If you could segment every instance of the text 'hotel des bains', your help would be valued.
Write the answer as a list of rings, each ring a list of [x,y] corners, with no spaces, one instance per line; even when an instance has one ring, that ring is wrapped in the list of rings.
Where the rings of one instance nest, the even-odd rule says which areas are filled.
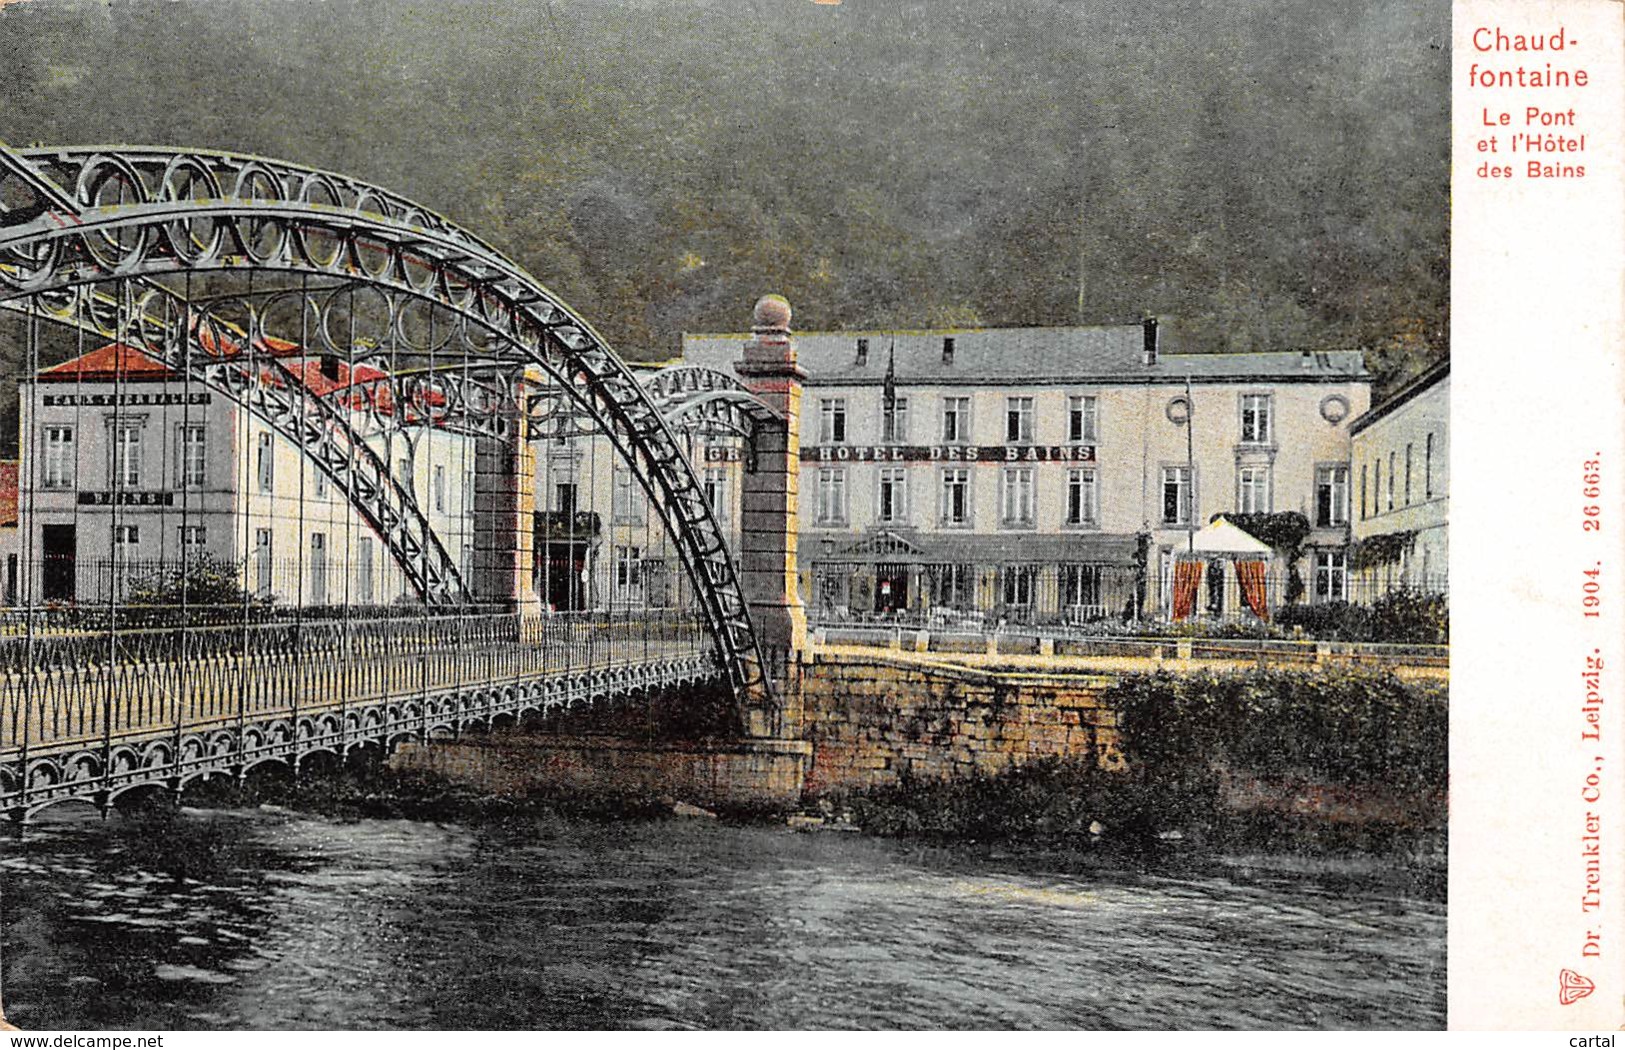
[[[817,620],[985,617],[1016,623],[1190,616],[1245,617],[1288,603],[1360,600],[1349,565],[1351,514],[1351,422],[1370,408],[1371,382],[1359,351],[1300,351],[1196,354],[1168,352],[1168,328],[1149,318],[1140,324],[886,332],[803,332],[794,335],[799,364],[808,373],[802,402],[799,548],[804,597]],[[684,363],[732,371],[744,334],[685,334]],[[722,441],[703,448],[708,474],[745,469],[738,448]],[[1243,528],[1246,551],[1213,544],[1211,522],[1221,514]],[[1299,521],[1296,544],[1264,544],[1282,523]],[[1175,603],[1175,576],[1190,577],[1196,592]],[[1265,564],[1258,578],[1241,581],[1237,569]]]

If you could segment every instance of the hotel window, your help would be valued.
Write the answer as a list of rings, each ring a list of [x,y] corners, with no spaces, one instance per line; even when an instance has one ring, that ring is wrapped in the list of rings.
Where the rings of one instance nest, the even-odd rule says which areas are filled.
[[[1315,552],[1314,560],[1315,598],[1317,602],[1346,601],[1346,555],[1341,551],[1323,551]]]
[[[1093,396],[1071,396],[1069,400],[1068,440],[1072,443],[1092,443],[1097,441],[1097,399]]]
[[[255,532],[255,592],[262,595],[270,593],[272,586],[272,530],[268,528],[258,528]]]
[[[555,474],[554,505],[553,510],[567,527],[573,528],[572,521],[578,509],[578,487],[573,481],[556,480],[560,475]]]
[[[1381,514],[1382,480],[1382,466],[1380,456],[1373,461],[1373,487],[1372,510],[1373,514]]]
[[[844,398],[821,399],[820,406],[820,441],[826,444],[841,444],[847,441],[846,403]]]
[[[1035,520],[1035,473],[1032,467],[1006,468],[1002,474],[1001,524],[1007,527],[1031,527]]]
[[[329,483],[327,475],[318,465],[312,464],[314,498],[318,500],[325,500],[329,494]]]
[[[817,525],[845,525],[847,520],[847,505],[846,472],[845,468],[820,468],[818,477]]]
[[[76,466],[73,428],[68,426],[49,426],[44,429],[45,453],[41,481],[42,487],[50,489],[64,489],[73,487]]]
[[[325,533],[313,532],[310,538],[310,602],[314,604],[325,604],[328,599],[328,570],[326,537]]]
[[[1008,443],[1030,443],[1033,439],[1033,409],[1034,399],[1030,397],[1007,397],[1007,416],[1006,439]]]
[[[617,466],[614,472],[612,513],[614,521],[622,523],[636,523],[644,517],[644,501],[639,497],[643,496],[629,467]]]
[[[1100,565],[1073,564],[1061,566],[1062,607],[1070,613],[1072,619],[1103,616],[1105,612],[1102,596],[1102,569]]]
[[[444,513],[446,500],[445,467],[437,464],[433,466],[432,477],[432,499],[434,510],[439,513]]]
[[[615,568],[615,593],[617,601],[628,602],[640,601],[642,593],[642,561],[639,547],[631,546],[616,547]]]
[[[113,535],[116,550],[121,554],[128,554],[130,550],[139,544],[140,539],[139,526],[126,524],[114,526]]]
[[[936,565],[932,569],[932,600],[934,605],[957,608],[969,608],[973,603],[974,583],[973,566],[961,563]]]
[[[1409,506],[1412,502],[1412,482],[1413,448],[1412,443],[1407,443],[1405,453],[1404,505]]]
[[[1388,476],[1389,480],[1387,504],[1387,508],[1390,512],[1395,509],[1395,496],[1397,487],[1397,472],[1396,468],[1397,452],[1391,451],[1388,458]]]
[[[970,439],[970,398],[961,396],[943,398],[943,409],[941,439],[946,444],[968,443]]]
[[[1162,468],[1162,481],[1163,503],[1162,520],[1165,525],[1185,525],[1190,523],[1192,511],[1191,474],[1189,466],[1167,466]]]
[[[1098,524],[1098,490],[1096,470],[1079,468],[1068,470],[1068,480],[1066,510],[1066,524],[1073,526],[1092,526]]]
[[[113,427],[113,482],[115,486],[136,487],[141,484],[142,430],[140,424],[120,423]]]
[[[1368,470],[1367,465],[1362,465],[1360,480],[1360,495],[1361,501],[1360,514],[1361,520],[1365,520],[1368,516],[1368,505],[1367,501],[1368,489],[1367,485],[1368,481]]]
[[[183,487],[200,488],[205,484],[206,472],[206,430],[205,426],[188,424],[180,427],[181,447],[181,483]]]
[[[879,472],[878,511],[877,520],[881,523],[894,524],[906,522],[908,510],[907,489],[907,473],[904,467],[882,468]]]
[[[274,488],[274,459],[273,436],[268,432],[261,432],[257,438],[256,461],[257,489],[262,494],[271,494]]]
[[[1003,602],[1006,606],[1026,608],[1033,604],[1037,572],[1037,567],[1029,565],[1012,565],[1002,567],[1000,571],[1001,579],[1001,594]]]
[[[882,439],[883,443],[906,443],[908,439],[908,398],[897,397],[893,399],[891,406],[883,409],[883,428]]]
[[[1238,469],[1238,511],[1242,513],[1268,513],[1270,509],[1270,468],[1266,466],[1245,466]]]
[[[179,534],[182,547],[188,554],[196,554],[200,552],[206,541],[206,527],[199,525],[184,525],[179,527]]]
[[[709,467],[704,470],[702,486],[707,504],[719,524],[725,524],[729,516],[729,507],[726,472],[723,468]]]
[[[1424,484],[1425,498],[1431,500],[1433,496],[1432,470],[1434,449],[1434,433],[1426,434],[1424,458]]]
[[[969,470],[965,468],[951,468],[943,471],[942,478],[941,524],[945,526],[961,526],[969,523],[970,515],[970,499]]]
[[[410,493],[412,490],[412,469],[410,457],[400,457],[396,463],[396,481]]]
[[[1348,521],[1348,467],[1341,465],[1327,465],[1316,467],[1316,526],[1331,527],[1346,525]]]
[[[1271,413],[1270,396],[1266,394],[1246,394],[1241,396],[1241,442],[1247,444],[1268,444],[1271,439]]]

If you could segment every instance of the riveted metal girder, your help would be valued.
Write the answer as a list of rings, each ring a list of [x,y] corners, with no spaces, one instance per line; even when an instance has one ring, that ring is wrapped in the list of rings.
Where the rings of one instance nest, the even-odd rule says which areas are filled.
[[[746,388],[736,377],[717,370],[696,366],[679,365],[652,371],[643,378],[643,385],[650,398],[660,409],[668,424],[677,429],[707,434],[736,436],[752,440],[759,425],[783,420],[783,415]]]

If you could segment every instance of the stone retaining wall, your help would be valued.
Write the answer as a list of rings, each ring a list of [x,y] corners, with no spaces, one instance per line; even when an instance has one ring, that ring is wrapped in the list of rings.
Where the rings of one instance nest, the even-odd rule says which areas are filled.
[[[553,788],[597,794],[671,798],[716,805],[791,805],[829,791],[895,785],[905,778],[934,779],[993,773],[1030,761],[1051,757],[1085,759],[1112,770],[1123,766],[1113,714],[1100,701],[1111,677],[964,667],[925,656],[819,653],[790,669],[784,705],[793,736],[785,739],[660,739],[608,724],[595,730],[590,719],[537,729],[499,730],[488,735],[402,747],[390,760],[395,768],[427,771],[501,795]]]
[[[800,800],[811,747],[802,741],[782,740],[662,742],[613,736],[571,736],[527,730],[499,730],[487,736],[402,746],[390,759],[392,768],[430,772],[502,796],[552,788],[577,793],[644,798],[667,798],[705,805],[794,805]]]
[[[812,745],[812,763],[806,782],[807,794],[897,784],[905,777],[925,779],[960,777],[977,772],[993,773],[1011,766],[1046,757],[1084,758],[1113,769],[1122,767],[1114,716],[1101,702],[1101,695],[1112,679],[1094,675],[1050,675],[991,671],[929,661],[843,653],[839,655],[820,654],[801,670],[802,737]]]

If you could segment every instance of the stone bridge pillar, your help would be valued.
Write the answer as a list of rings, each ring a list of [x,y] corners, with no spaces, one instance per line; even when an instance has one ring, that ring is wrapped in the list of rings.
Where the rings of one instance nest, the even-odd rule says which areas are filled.
[[[533,578],[536,489],[535,462],[524,411],[526,386],[522,376],[515,384],[516,405],[504,418],[505,435],[501,438],[483,437],[476,441],[473,502],[473,549],[471,589],[478,602],[509,606],[516,611],[534,611],[537,601]]]
[[[806,374],[798,365],[790,331],[791,307],[783,297],[769,294],[755,305],[753,333],[735,367],[744,385],[761,400],[783,414],[783,423],[763,423],[756,430],[753,454],[745,461],[741,487],[741,527],[740,554],[743,592],[771,669],[793,664],[806,647],[807,632],[805,608],[799,592],[797,553],[800,445],[799,422],[802,387]]]

